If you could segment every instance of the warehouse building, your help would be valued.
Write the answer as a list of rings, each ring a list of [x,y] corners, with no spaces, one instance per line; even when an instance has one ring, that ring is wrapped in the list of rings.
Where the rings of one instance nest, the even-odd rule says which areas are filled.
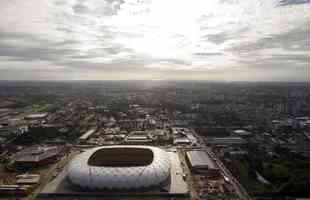
[[[48,114],[46,113],[38,113],[36,114],[32,114],[25,116],[25,119],[28,120],[43,120],[47,118]]]
[[[16,179],[16,184],[21,185],[32,185],[39,184],[40,180],[40,175],[38,174],[24,174],[20,175],[17,175],[16,177],[17,181]]]
[[[247,141],[242,138],[237,136],[231,136],[227,137],[222,137],[210,138],[207,140],[207,144],[212,145],[241,145],[247,143],[245,142]]]
[[[190,151],[187,151],[186,154],[186,159],[188,163],[188,165],[194,174],[195,173],[200,174],[202,173],[207,175],[205,176],[212,178],[216,178],[220,176],[220,170],[213,160],[210,157],[205,151],[199,150],[194,150]]]
[[[18,168],[36,167],[41,166],[55,162],[59,154],[59,150],[57,146],[48,147],[42,146],[34,146],[23,150],[19,152],[15,155],[15,163]]]
[[[149,136],[142,136],[135,135],[131,136],[127,136],[125,139],[124,143],[130,145],[144,145],[151,144],[152,142],[152,140],[147,137]]]

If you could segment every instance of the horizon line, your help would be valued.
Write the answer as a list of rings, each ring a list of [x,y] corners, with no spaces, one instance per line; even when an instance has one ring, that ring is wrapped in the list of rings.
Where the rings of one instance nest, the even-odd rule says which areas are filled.
[[[18,79],[14,80],[7,80],[3,79],[2,81],[0,78],[0,82],[99,82],[103,81],[110,82],[127,82],[144,81],[165,82],[210,82],[231,83],[310,83],[310,79],[309,81],[295,81],[287,80],[289,81],[275,80],[258,81],[240,80],[204,80],[196,79],[198,80],[184,79],[135,79],[105,79],[97,80],[95,79],[91,80],[79,79],[73,80],[63,79],[57,80],[53,79],[47,80],[40,79],[34,80],[27,79],[21,80]]]

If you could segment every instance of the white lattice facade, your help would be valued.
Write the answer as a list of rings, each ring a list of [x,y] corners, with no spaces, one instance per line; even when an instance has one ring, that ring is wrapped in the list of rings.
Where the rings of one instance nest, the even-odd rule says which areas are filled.
[[[140,189],[147,188],[159,185],[167,181],[170,176],[170,166],[169,155],[164,151],[159,148],[155,147],[145,146],[108,146],[102,147],[94,148],[80,154],[73,159],[69,166],[69,170],[68,175],[69,180],[72,184],[83,188],[93,190],[112,189],[124,189],[128,190],[133,189]],[[151,163],[147,165],[143,166],[118,167],[108,166],[93,166],[89,165],[88,160],[96,151],[104,149],[102,148],[114,148],[116,153],[118,148],[147,149],[153,151],[153,159]]]

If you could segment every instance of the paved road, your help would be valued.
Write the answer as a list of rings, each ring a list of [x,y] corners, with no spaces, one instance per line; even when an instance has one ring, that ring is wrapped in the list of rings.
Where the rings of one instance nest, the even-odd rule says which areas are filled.
[[[192,174],[187,164],[185,164],[186,162],[184,149],[183,148],[179,148],[178,150],[178,154],[181,162],[183,162],[183,165],[181,165],[184,173],[186,173],[186,179],[189,189],[191,195],[191,199],[199,199],[199,195],[194,185],[194,181],[192,175]]]
[[[236,192],[238,195],[240,199],[245,200],[252,200],[252,199],[245,189],[239,182],[230,172],[221,161],[217,157],[211,150],[210,148],[205,148],[206,152],[208,153],[211,158],[213,158],[216,163],[220,168],[223,174],[230,179],[231,182],[234,187]],[[192,129],[193,132],[196,137],[200,139],[198,141],[202,142],[204,144],[203,146],[207,147],[205,140]]]
[[[225,176],[229,178],[235,189],[239,197],[240,198],[246,200],[250,200],[252,199],[248,194],[247,192],[241,184],[234,177],[221,161],[219,160],[213,152],[208,149],[207,148],[207,153],[214,159],[216,163],[220,168],[222,172],[223,172]]]
[[[181,166],[179,155],[176,153],[168,153],[170,154],[171,166],[171,180],[170,189],[170,193],[187,193],[189,192],[187,184],[184,180],[183,177],[183,170]]]
[[[37,195],[39,194],[46,184],[52,180],[53,176],[56,172],[57,168],[63,168],[72,158],[75,154],[74,151],[73,153],[69,153],[69,154],[64,156],[61,160],[52,166],[50,168],[45,174],[45,175],[41,177],[41,181],[39,185],[32,193],[33,194],[28,195],[28,197],[24,200],[32,200],[36,199]]]

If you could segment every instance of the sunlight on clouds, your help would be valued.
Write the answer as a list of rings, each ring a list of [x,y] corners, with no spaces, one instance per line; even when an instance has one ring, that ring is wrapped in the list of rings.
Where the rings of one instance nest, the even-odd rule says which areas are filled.
[[[304,12],[303,8],[295,9],[286,7],[274,9],[278,6],[278,1],[258,1],[254,0],[244,1],[193,1],[161,0],[154,1],[127,1],[121,5],[120,10],[111,20],[120,32],[127,33],[115,40],[137,52],[149,55],[153,57],[179,58],[191,63],[192,68],[202,67],[204,69],[227,66],[235,66],[236,62],[230,62],[229,57],[236,57],[225,50],[246,42],[253,43],[262,38],[275,34],[280,34],[294,28],[308,20],[304,15],[310,15]],[[219,55],[215,59],[210,56],[201,59],[193,54],[201,52],[205,53],[214,52],[222,52],[222,60]],[[218,36],[227,35],[227,39],[219,44],[208,39],[213,35]],[[126,36],[131,34],[131,38]],[[296,16],[298,20],[294,19]]]
[[[175,70],[179,73],[187,71],[238,70],[246,70],[250,68],[265,69],[265,66],[290,69],[296,65],[305,67],[306,63],[310,63],[309,53],[310,49],[310,41],[307,33],[310,33],[310,4],[295,3],[291,0],[281,4],[279,0],[193,0],[91,0],[87,1],[75,0],[32,0],[22,1],[14,0],[0,2],[0,11],[5,17],[0,18],[0,61],[4,63],[12,62],[11,66],[18,66],[24,61],[33,63],[37,61],[39,66],[42,61],[46,62],[42,66],[50,65],[50,68],[60,66],[78,70],[84,69],[109,70],[132,70],[133,66],[139,69],[152,70]],[[4,57],[10,55],[9,61]]]

